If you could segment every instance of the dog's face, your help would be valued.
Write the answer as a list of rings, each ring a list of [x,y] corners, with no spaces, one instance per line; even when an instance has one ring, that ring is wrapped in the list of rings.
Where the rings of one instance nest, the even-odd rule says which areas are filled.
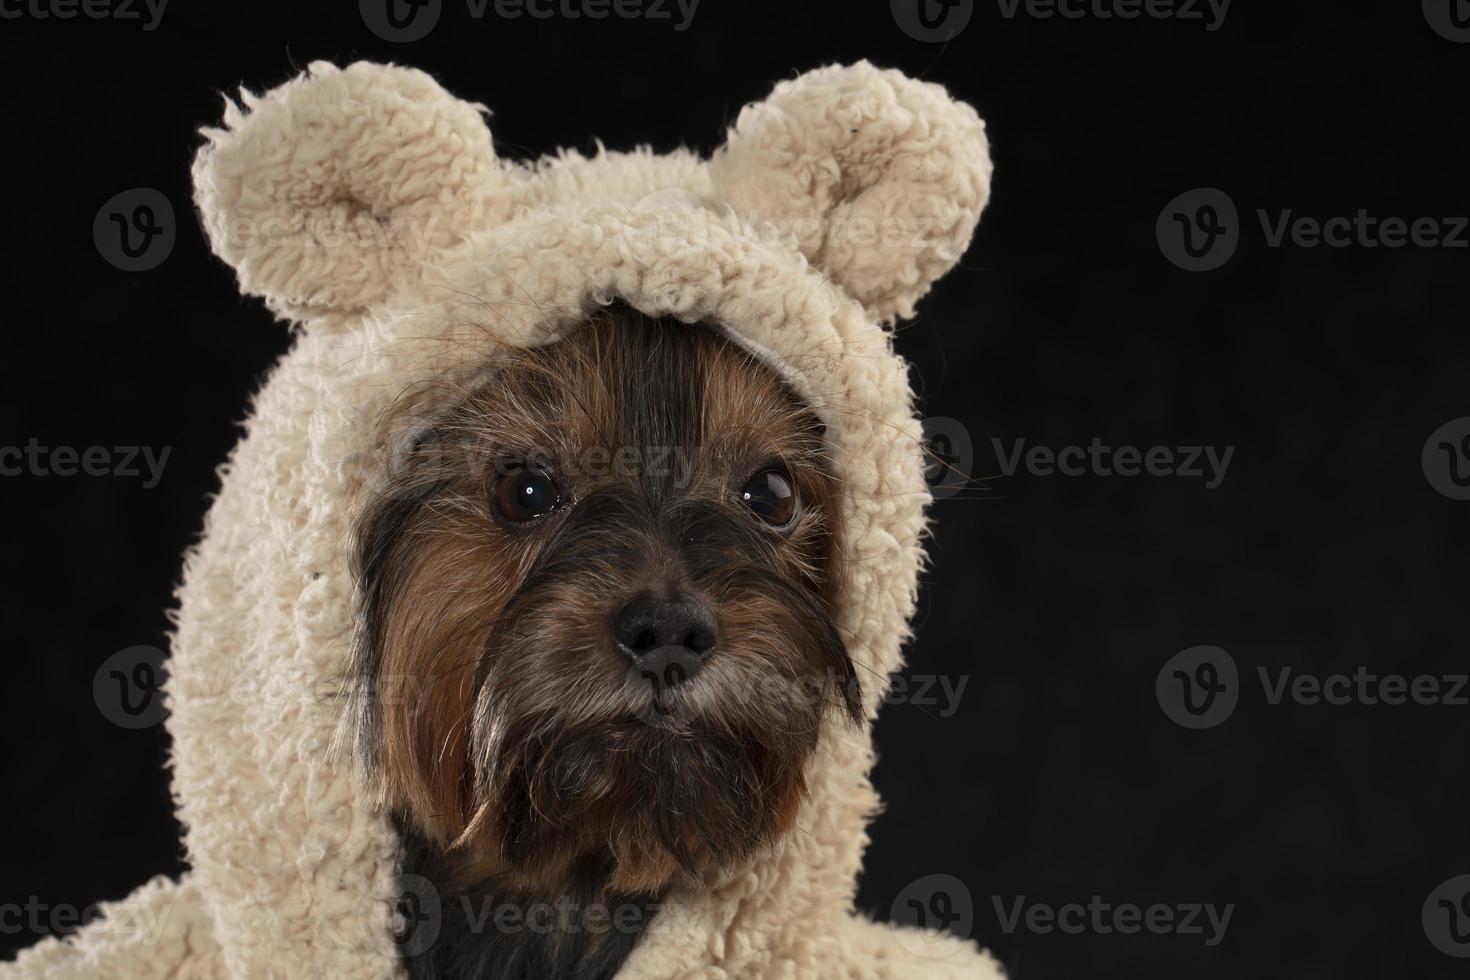
[[[361,634],[354,666],[360,746],[387,804],[435,844],[462,858],[466,878],[500,875],[520,888],[554,888],[574,867],[597,861],[617,891],[651,891],[738,859],[789,830],[804,789],[803,772],[829,708],[860,717],[855,671],[831,615],[839,557],[837,498],[817,419],[771,370],[713,331],[614,309],[552,345],[507,356],[419,428],[358,521]]]

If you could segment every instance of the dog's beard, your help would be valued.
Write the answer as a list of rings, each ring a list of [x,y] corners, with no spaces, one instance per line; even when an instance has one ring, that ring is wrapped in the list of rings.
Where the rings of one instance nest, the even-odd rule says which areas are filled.
[[[694,875],[741,858],[789,829],[804,788],[804,769],[829,706],[858,715],[856,679],[839,635],[816,597],[777,575],[770,544],[754,529],[717,506],[687,502],[653,515],[635,500],[607,492],[586,502],[555,534],[497,621],[480,664],[471,748],[474,812],[463,841],[488,864],[513,878],[539,882],[557,879],[579,858],[606,848],[615,860],[611,887],[624,891],[653,890],[681,872]],[[604,639],[610,587],[640,573],[661,544],[690,541],[679,554],[691,584],[721,612],[720,653],[698,669],[673,657],[658,664],[626,664]]]
[[[362,620],[354,662],[356,720],[362,757],[386,804],[444,855],[462,883],[493,877],[516,889],[555,893],[575,867],[605,866],[608,889],[647,893],[727,867],[790,831],[805,789],[804,773],[829,715],[860,717],[858,680],[831,614],[837,579],[836,492],[827,471],[819,422],[771,372],[709,331],[623,315],[625,322],[591,326],[542,352],[532,352],[434,421],[369,504],[358,527]],[[674,466],[582,478],[573,506],[540,524],[509,529],[485,507],[496,452],[528,442],[575,454],[595,445],[673,449]],[[700,598],[718,622],[718,644],[709,658],[686,664],[662,650],[631,659],[609,637],[610,617],[632,594],[671,587]],[[737,500],[730,483],[772,457],[786,464],[805,504],[794,524],[777,532]]]

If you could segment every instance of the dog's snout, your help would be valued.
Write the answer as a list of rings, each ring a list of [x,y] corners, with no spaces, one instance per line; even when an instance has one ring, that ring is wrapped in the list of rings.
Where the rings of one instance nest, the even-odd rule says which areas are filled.
[[[636,662],[656,650],[668,648],[683,648],[702,660],[714,647],[718,638],[718,628],[713,615],[706,605],[693,597],[680,593],[665,597],[643,592],[626,602],[612,617],[612,633],[614,641],[625,654]]]

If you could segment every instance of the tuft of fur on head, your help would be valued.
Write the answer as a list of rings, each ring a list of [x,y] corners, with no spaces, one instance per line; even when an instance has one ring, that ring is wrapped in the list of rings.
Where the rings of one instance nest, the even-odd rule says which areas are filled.
[[[861,718],[855,671],[832,618],[840,563],[838,502],[818,419],[772,370],[714,330],[612,307],[548,346],[499,354],[477,384],[463,386],[426,420],[411,397],[385,420],[388,441],[409,434],[356,524],[360,622],[351,676],[359,752],[387,807],[450,860],[464,883],[493,877],[516,889],[553,892],[589,862],[606,869],[606,887],[623,893],[656,892],[682,876],[692,879],[729,865],[789,831],[805,788],[803,773],[830,710]],[[648,684],[611,640],[610,617],[632,595],[675,591],[699,598],[718,622],[719,643],[698,674],[674,688]],[[506,523],[491,502],[497,480],[526,467],[549,475],[563,499],[557,510],[522,525]],[[765,525],[739,498],[745,481],[770,466],[787,472],[801,499],[797,516],[786,530]]]

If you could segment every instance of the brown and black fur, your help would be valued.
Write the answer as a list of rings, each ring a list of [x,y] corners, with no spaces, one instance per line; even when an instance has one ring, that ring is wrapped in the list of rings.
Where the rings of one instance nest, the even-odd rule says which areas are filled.
[[[353,668],[359,750],[405,838],[404,872],[430,879],[442,898],[444,925],[431,949],[408,960],[415,977],[610,977],[628,955],[667,886],[725,868],[789,831],[805,789],[803,772],[829,707],[858,719],[859,692],[852,664],[831,615],[840,569],[837,498],[818,420],[771,370],[715,331],[614,307],[550,346],[503,355],[476,384],[464,384],[425,422],[417,395],[384,422],[390,439],[410,435],[358,522],[361,630]],[[639,593],[691,595],[706,605],[718,625],[718,643],[698,674],[673,688],[638,674],[610,640],[609,617]],[[638,906],[637,928],[549,937],[474,928],[458,911],[465,897],[524,904],[572,895],[575,901]],[[498,479],[525,466],[551,474],[565,497],[561,508],[524,525],[507,524],[489,503]],[[740,501],[739,490],[752,475],[775,465],[789,474],[801,501],[793,526],[779,530],[762,522]]]

